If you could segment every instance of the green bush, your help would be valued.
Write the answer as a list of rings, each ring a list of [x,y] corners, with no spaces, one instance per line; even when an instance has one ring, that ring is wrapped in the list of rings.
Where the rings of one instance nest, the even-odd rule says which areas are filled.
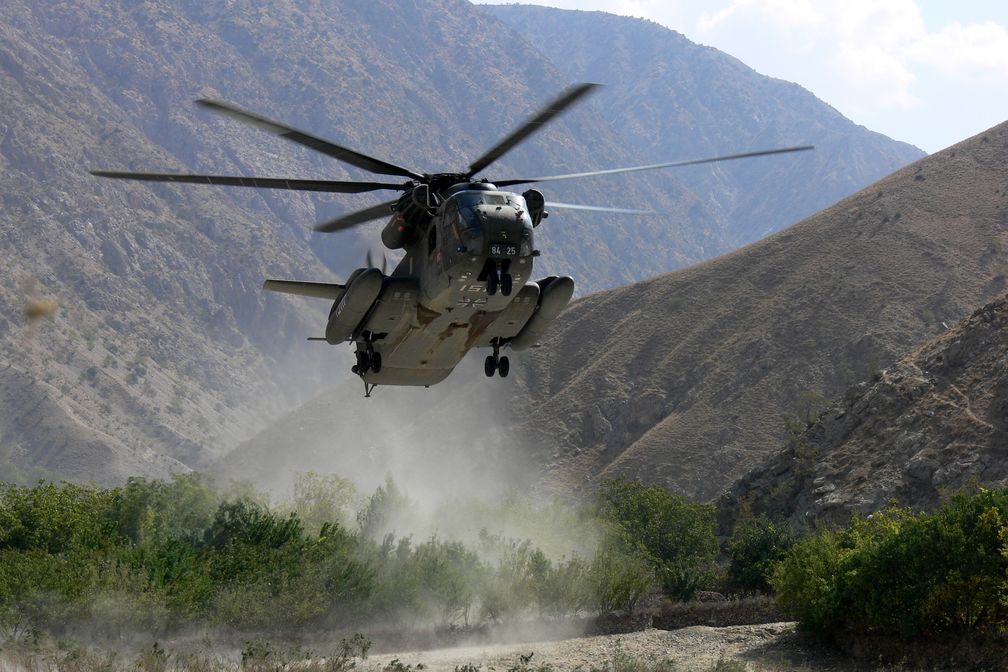
[[[640,556],[628,554],[622,549],[611,546],[602,549],[595,555],[589,569],[589,605],[595,612],[606,613],[618,610],[633,611],[639,602],[652,588],[655,582],[654,573],[647,560]]]
[[[729,566],[728,571],[728,580],[733,588],[744,591],[759,591],[766,592],[770,590],[770,579],[774,564],[783,558],[785,554],[795,542],[797,536],[787,523],[771,521],[764,513],[754,517],[743,517],[736,525],[728,545]]]
[[[40,484],[34,487],[24,487],[2,484],[0,488],[0,549],[26,550],[40,549],[50,553],[59,553],[75,548],[97,548],[115,541],[111,513],[115,492],[94,487],[72,484]]]
[[[959,495],[933,514],[915,516],[897,508],[865,519],[855,518],[847,528],[838,532],[822,532],[796,543],[776,568],[772,582],[782,605],[796,615],[806,628],[826,633],[840,629],[904,637],[943,637],[974,633],[994,633],[1008,625],[1008,490],[982,491],[972,495]]]
[[[160,544],[171,538],[195,543],[200,541],[205,530],[211,523],[219,505],[219,497],[209,483],[196,474],[176,474],[168,481],[149,480],[142,478],[130,478],[123,488],[115,490],[115,501],[112,511],[113,519],[120,534],[136,543]]]
[[[628,551],[650,563],[665,593],[677,599],[688,600],[698,590],[710,584],[717,575],[716,559],[718,548],[714,532],[715,508],[711,505],[691,502],[659,486],[649,486],[637,481],[611,480],[604,483],[600,493],[600,508],[603,519],[611,523]]]
[[[533,528],[543,535],[542,544],[481,531],[474,546],[432,535],[420,544],[391,532],[400,526],[413,531],[415,507],[390,479],[363,503],[353,528],[345,526],[357,494],[344,479],[309,475],[302,480],[291,506],[270,507],[262,495],[246,487],[223,496],[198,475],[181,475],[165,481],[136,478],[115,489],[61,483],[22,487],[0,485],[0,636],[19,637],[35,631],[73,634],[76,628],[98,628],[100,635],[115,640],[131,628],[162,634],[181,627],[219,625],[245,630],[327,628],[365,622],[453,626],[534,616],[560,618],[617,610],[633,610],[659,580],[671,595],[686,596],[713,573],[713,508],[689,503],[660,489],[622,481],[606,484],[599,506],[581,508],[523,502],[513,494],[503,502],[501,529],[509,535]],[[476,523],[493,524],[493,506],[474,505]]]

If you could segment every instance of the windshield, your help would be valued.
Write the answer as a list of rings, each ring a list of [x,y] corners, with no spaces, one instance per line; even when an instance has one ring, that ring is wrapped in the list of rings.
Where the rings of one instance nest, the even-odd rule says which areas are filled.
[[[501,235],[499,230],[502,221],[514,222],[514,216],[518,214],[518,220],[523,228],[521,244],[523,257],[531,253],[531,230],[532,226],[524,199],[516,194],[505,192],[493,192],[472,190],[460,192],[452,197],[445,207],[445,221],[453,238],[459,242],[458,251],[483,252],[487,234]]]

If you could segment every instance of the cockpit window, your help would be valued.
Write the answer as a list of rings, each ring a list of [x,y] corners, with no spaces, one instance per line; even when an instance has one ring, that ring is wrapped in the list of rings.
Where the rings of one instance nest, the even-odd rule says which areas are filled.
[[[457,247],[458,252],[470,251],[478,253],[483,251],[486,233],[485,228],[487,217],[491,216],[497,211],[507,210],[510,218],[517,215],[531,232],[531,225],[525,200],[520,195],[503,192],[491,192],[474,190],[455,193],[445,208],[446,224],[452,225],[453,232],[461,242]],[[522,249],[528,248],[527,253],[531,254],[531,238]],[[456,207],[459,215],[455,218]]]

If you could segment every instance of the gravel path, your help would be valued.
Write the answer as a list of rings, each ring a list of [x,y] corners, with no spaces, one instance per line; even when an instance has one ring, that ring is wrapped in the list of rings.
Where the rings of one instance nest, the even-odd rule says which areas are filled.
[[[806,649],[793,637],[794,623],[771,624],[724,627],[697,626],[671,631],[648,629],[640,632],[518,644],[499,644],[377,655],[369,657],[363,667],[373,672],[379,672],[396,658],[404,665],[422,664],[424,672],[454,672],[457,667],[472,665],[484,671],[506,672],[521,665],[521,655],[534,654],[525,667],[527,672],[533,672],[545,664],[560,672],[587,672],[594,668],[615,668],[614,663],[623,655],[645,661],[670,661],[676,670],[704,672],[713,668],[720,659],[745,662],[747,670],[837,670],[852,669]]]

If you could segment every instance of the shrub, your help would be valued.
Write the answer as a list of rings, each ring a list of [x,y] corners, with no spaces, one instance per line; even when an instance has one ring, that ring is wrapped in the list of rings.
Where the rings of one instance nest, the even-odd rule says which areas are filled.
[[[770,580],[774,563],[778,562],[796,541],[796,534],[786,522],[773,522],[764,513],[756,517],[743,517],[736,525],[728,545],[728,555],[730,559],[728,570],[728,578],[733,588],[745,591],[770,591]]]
[[[897,508],[865,519],[856,518],[841,532],[822,532],[795,544],[775,569],[773,583],[782,605],[798,616],[804,627],[826,633],[840,629],[902,637],[952,637],[967,634],[993,633],[1008,626],[1008,604],[1003,597],[1008,593],[1008,490],[982,491],[972,495],[959,495],[933,514],[916,516]]]
[[[113,532],[110,514],[115,492],[88,486],[67,483],[63,484],[40,484],[34,487],[22,487],[0,484],[0,549],[30,550],[40,549],[50,553],[58,553],[75,548],[96,548],[110,543]]]
[[[396,534],[397,526],[410,518],[410,513],[414,510],[415,506],[397,487],[390,477],[386,479],[385,486],[379,486],[374,493],[370,496],[362,509],[357,513],[357,520],[361,533],[364,538],[378,541],[390,534]]]
[[[196,474],[176,474],[168,481],[150,480],[136,477],[130,478],[122,489],[116,491],[113,518],[120,534],[136,543],[160,544],[169,539],[177,539],[192,542],[200,542],[204,531],[211,523],[219,504],[219,498],[208,482]]]
[[[716,575],[716,559],[718,548],[714,533],[714,506],[707,504],[691,503],[659,486],[648,486],[636,481],[610,480],[603,485],[600,495],[600,505],[602,517],[612,523],[627,549],[650,563],[665,593],[678,599],[690,599],[696,591],[712,582]]]
[[[654,584],[654,574],[649,562],[640,556],[626,553],[621,549],[610,546],[599,551],[593,559],[588,573],[589,593],[589,606],[597,612],[606,613],[618,610],[633,611],[642,597],[650,591]]]
[[[360,502],[360,496],[352,481],[334,474],[324,475],[309,471],[300,475],[294,484],[293,493],[293,511],[309,533],[317,534],[325,524],[334,522],[344,525],[351,523]]]

